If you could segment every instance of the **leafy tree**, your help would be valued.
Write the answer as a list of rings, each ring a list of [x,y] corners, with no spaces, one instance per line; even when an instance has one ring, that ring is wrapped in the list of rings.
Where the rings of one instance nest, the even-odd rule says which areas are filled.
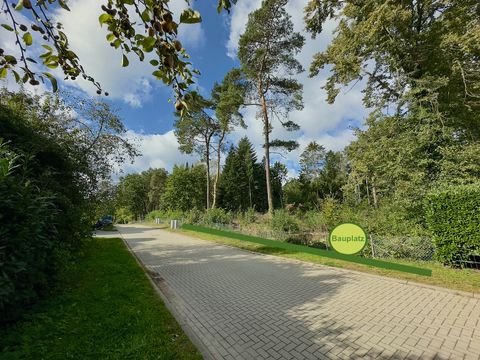
[[[284,204],[295,204],[297,205],[302,204],[302,205],[307,203],[305,196],[305,184],[298,179],[299,178],[289,179],[283,188],[284,200]]]
[[[125,208],[138,219],[143,219],[147,213],[148,191],[144,177],[140,174],[129,174],[120,179],[118,186],[118,205]]]
[[[141,174],[146,178],[148,192],[147,193],[148,201],[147,208],[147,212],[160,209],[161,197],[165,190],[168,173],[165,169],[159,168],[161,169],[149,169]]]
[[[286,147],[289,151],[298,146],[294,141],[287,142],[269,139],[272,128],[272,120],[276,118],[287,130],[298,130],[298,125],[291,121],[287,121],[286,118],[290,110],[302,108],[302,85],[291,77],[303,70],[300,64],[294,57],[303,47],[304,39],[300,34],[293,31],[293,24],[285,9],[288,0],[264,0],[260,9],[250,13],[245,32],[240,37],[238,55],[244,77],[246,93],[246,100],[244,104],[253,105],[259,107],[259,115],[263,124],[267,199],[269,214],[273,212],[274,207],[272,193],[270,167],[270,146]]]
[[[215,149],[217,157],[216,162],[216,173],[214,183],[212,208],[215,208],[217,202],[219,181],[220,181],[221,163],[221,155],[224,150],[224,144],[227,136],[232,130],[234,126],[240,126],[245,127],[242,116],[239,109],[243,102],[245,93],[245,89],[242,84],[241,79],[241,73],[238,69],[234,69],[226,74],[224,78],[220,84],[215,83],[212,92],[212,100],[215,105],[215,115],[219,125],[219,131],[216,137],[216,145]]]
[[[176,113],[177,118],[175,124],[175,134],[179,143],[179,148],[182,152],[190,154],[195,151],[202,156],[206,164],[206,178],[207,210],[211,207],[210,203],[211,183],[210,173],[211,155],[213,138],[221,132],[221,127],[218,122],[209,112],[213,107],[213,103],[206,99],[196,92],[192,92],[188,94],[189,103],[188,110],[183,113],[183,115],[179,112]]]
[[[330,150],[325,155],[324,164],[318,179],[318,188],[322,198],[330,197],[342,201],[343,195],[342,189],[346,182],[347,175],[346,162],[345,156],[340,152],[335,152]]]
[[[187,166],[179,166],[175,165],[173,169],[172,173],[167,179],[165,192],[162,197],[161,203],[164,210],[174,210],[187,211],[193,209],[205,209],[206,197],[205,186],[204,188],[206,174],[205,167],[201,165],[197,165],[190,168]]]
[[[34,96],[24,93],[15,94],[3,90],[0,99],[0,199],[0,286],[2,293],[0,300],[0,319],[7,321],[15,318],[26,305],[34,302],[44,293],[59,271],[73,259],[90,233],[97,197],[100,192],[98,187],[107,177],[116,160],[131,156],[132,146],[123,139],[121,122],[104,107],[89,102],[97,112],[86,113],[80,118],[73,116],[69,106],[57,96]]]
[[[192,76],[198,71],[191,69],[185,49],[177,38],[178,26],[202,21],[199,12],[188,7],[184,9],[177,21],[173,19],[168,0],[108,0],[106,5],[99,5],[99,24],[108,28],[106,40],[109,45],[121,51],[121,66],[125,67],[129,66],[129,56],[136,56],[141,62],[149,57],[154,77],[173,87],[178,98],[176,109],[180,111],[186,107],[181,95],[193,82]],[[57,81],[49,69],[60,69],[66,79],[75,80],[80,76],[89,81],[102,93],[101,86],[83,67],[74,50],[70,47],[68,37],[64,32],[62,24],[54,21],[54,13],[59,7],[66,11],[70,11],[66,0],[42,0],[34,2],[30,0],[20,0],[14,9],[9,0],[3,0],[3,9],[8,17],[8,22],[1,24],[1,30],[15,39],[21,56],[17,57],[5,49],[0,49],[0,78],[6,77],[9,71],[13,74],[17,82],[37,85],[46,79],[50,80],[54,91],[57,91]],[[33,45],[36,36],[41,38],[43,53],[38,57]],[[231,0],[219,0],[218,11],[231,9]],[[37,72],[29,65],[33,62],[42,64],[43,69]],[[18,12],[22,12],[25,19],[36,19],[30,22],[19,20]]]
[[[387,105],[396,105],[398,115],[419,106],[443,123],[458,128],[460,136],[479,136],[478,122],[479,118],[480,75],[478,57],[480,42],[471,40],[478,36],[480,25],[479,15],[480,5],[476,0],[455,1],[451,0],[412,0],[387,2],[375,0],[358,1],[350,0],[345,1],[329,0],[321,2],[311,1],[304,10],[307,28],[314,35],[322,32],[325,21],[334,17],[340,20],[334,38],[325,51],[315,55],[310,70],[312,77],[327,65],[333,66],[325,87],[330,103],[334,101],[339,92],[338,86],[362,79],[367,79],[364,101],[366,105],[381,108]]]

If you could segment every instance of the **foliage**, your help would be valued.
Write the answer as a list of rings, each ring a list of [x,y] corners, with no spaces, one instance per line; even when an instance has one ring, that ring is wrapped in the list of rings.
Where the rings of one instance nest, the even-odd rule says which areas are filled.
[[[79,256],[74,265],[67,271],[63,272],[58,290],[51,294],[41,303],[29,310],[25,320],[13,326],[0,329],[0,356],[4,359],[18,359],[22,358],[39,359],[65,359],[79,356],[83,359],[95,359],[112,357],[138,359],[158,359],[159,355],[166,359],[201,359],[201,357],[156,293],[140,267],[123,244],[121,239],[95,238],[87,247],[83,256]]]
[[[66,266],[81,249],[85,239],[89,236],[94,213],[93,204],[96,198],[97,184],[106,178],[111,167],[125,156],[129,156],[130,144],[118,136],[122,131],[119,121],[106,107],[92,103],[90,109],[98,110],[81,119],[74,118],[67,104],[57,97],[34,97],[24,93],[14,94],[2,90],[0,105],[0,133],[2,137],[0,159],[0,258],[1,288],[4,292],[0,298],[1,319],[7,321],[16,318],[25,306],[34,302],[45,293],[60,269]],[[83,126],[81,120],[90,122],[91,127]],[[102,130],[94,127],[99,123],[103,124]],[[105,156],[112,155],[113,159]]]
[[[142,219],[149,212],[160,208],[162,195],[165,191],[168,174],[165,169],[150,169],[138,174],[129,174],[120,178],[117,186],[116,207],[125,209],[128,216],[124,220],[128,222],[129,218]]]
[[[430,192],[426,197],[426,222],[434,238],[437,248],[438,259],[445,263],[457,265],[462,262],[468,260],[469,255],[480,253],[480,188],[479,184],[473,184],[471,185],[461,185],[448,187]]]
[[[214,106],[213,102],[204,98],[196,92],[187,93],[189,100],[189,105],[188,110],[183,113],[183,115],[179,112],[176,113],[177,118],[174,125],[176,129],[175,132],[179,145],[180,151],[189,154],[195,152],[201,155],[206,164],[207,175],[206,178],[206,191],[207,197],[206,206],[208,210],[211,206],[210,201],[210,195],[211,191],[210,186],[210,170],[212,147],[214,138],[220,135],[225,128],[221,126],[217,119],[212,116],[211,112]]]
[[[232,214],[228,212],[224,211],[226,210],[215,208],[217,209],[208,209],[204,214],[203,219],[203,223],[206,224],[227,224],[231,223],[232,219]]]
[[[180,14],[174,14],[169,8],[169,0],[153,0],[149,1],[131,0],[110,0],[99,7],[99,25],[107,28],[106,42],[111,46],[121,51],[121,67],[129,66],[129,56],[135,56],[141,61],[148,60],[152,68],[152,75],[175,89],[177,99],[176,108],[186,108],[186,103],[182,97],[183,92],[194,82],[192,77],[199,72],[191,68],[188,55],[177,37],[178,27],[201,22],[201,14],[187,5]],[[70,48],[68,36],[63,29],[63,24],[54,21],[56,11],[70,11],[66,0],[42,0],[34,2],[30,0],[19,0],[14,10],[8,0],[4,0],[2,9],[8,15],[8,23],[0,24],[3,34],[12,36],[16,41],[21,56],[16,56],[7,49],[0,49],[0,78],[4,78],[11,72],[19,84],[28,82],[32,85],[39,85],[39,81],[50,80],[53,90],[57,91],[58,83],[51,69],[60,69],[66,80],[76,80],[79,76],[95,85],[98,93],[102,94],[101,85],[85,71],[74,49]],[[219,0],[218,10],[224,9],[229,10],[231,5],[230,0]],[[39,55],[35,49],[36,42],[41,44],[43,53]],[[41,69],[37,72],[31,63],[42,64]],[[174,21],[173,15],[180,16]],[[19,11],[24,16],[17,16]]]
[[[162,197],[161,202],[162,209],[167,210],[177,210],[185,212],[193,208],[201,209],[205,209],[206,203],[205,181],[206,175],[205,167],[202,165],[197,165],[190,168],[187,166],[180,166],[176,165],[173,169],[172,173],[168,178],[166,184],[165,192]]]
[[[219,192],[219,205],[227,210],[236,211],[242,211],[252,207],[262,211],[266,206],[263,200],[265,191],[264,184],[264,172],[261,167],[257,162],[257,157],[254,148],[248,139],[245,137],[239,141],[237,149],[232,146],[226,158],[225,165],[220,179]]]
[[[117,206],[115,210],[115,222],[119,224],[127,224],[133,221],[134,219],[134,215],[125,207],[119,207]]]
[[[298,130],[299,126],[286,117],[291,110],[299,110],[303,108],[302,95],[302,86],[293,76],[303,71],[301,64],[294,57],[303,47],[305,39],[298,33],[293,31],[293,24],[285,9],[286,0],[264,0],[260,8],[249,15],[245,32],[240,36],[238,55],[241,65],[241,70],[244,76],[245,99],[244,103],[256,106],[259,110],[259,116],[263,124],[265,157],[266,187],[269,214],[273,212],[274,207],[271,184],[270,167],[270,147],[285,147],[290,151],[299,146],[293,141],[271,140],[270,135],[272,128],[272,119],[278,119],[281,125],[288,130]],[[285,74],[283,78],[280,74]]]
[[[272,230],[276,231],[289,232],[294,232],[299,230],[299,225],[295,218],[289,214],[284,210],[276,210],[273,215],[270,221],[270,225]]]
[[[450,0],[381,2],[377,0],[369,0],[361,2],[351,0],[345,1],[330,0],[322,2],[312,1],[307,5],[305,18],[308,30],[315,34],[322,32],[325,21],[336,16],[339,20],[334,38],[325,51],[315,55],[311,67],[311,75],[317,75],[320,69],[327,65],[332,65],[332,72],[325,85],[329,102],[333,102],[340,91],[337,85],[347,85],[349,82],[367,78],[364,101],[367,106],[375,106],[380,108],[389,103],[397,104],[399,112],[405,104],[410,108],[420,106],[427,108],[430,113],[444,113],[448,120],[459,115],[465,120],[465,114],[478,119],[478,111],[475,115],[474,107],[478,107],[478,61],[479,42],[471,42],[480,32],[480,21],[478,15],[480,6],[477,0],[454,1]]]
[[[133,215],[137,220],[143,218],[147,212],[148,193],[144,177],[140,174],[129,174],[119,179],[117,200],[118,206],[125,208],[127,212]]]

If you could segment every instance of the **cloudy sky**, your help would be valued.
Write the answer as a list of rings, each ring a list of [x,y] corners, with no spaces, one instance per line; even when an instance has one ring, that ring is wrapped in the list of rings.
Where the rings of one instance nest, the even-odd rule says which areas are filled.
[[[135,138],[143,155],[132,164],[126,164],[123,168],[124,172],[142,171],[151,167],[163,167],[170,171],[174,163],[194,162],[196,157],[183,155],[177,149],[177,144],[172,127],[174,119],[172,104],[168,102],[172,95],[171,90],[151,76],[152,68],[148,63],[141,63],[130,57],[130,67],[121,68],[121,52],[112,49],[105,40],[106,30],[101,28],[98,22],[101,0],[69,0],[70,12],[58,10],[55,18],[63,24],[72,48],[76,50],[85,69],[96,78],[111,95],[107,98],[118,111],[128,130],[128,137]],[[298,150],[280,155],[274,155],[272,161],[279,160],[289,167],[292,176],[298,168],[298,158],[304,147],[311,141],[317,141],[328,149],[340,150],[353,139],[352,127],[362,125],[366,112],[361,101],[361,86],[340,92],[334,105],[326,104],[325,92],[321,89],[329,72],[325,70],[312,80],[306,72],[298,76],[304,87],[304,110],[290,113],[290,119],[301,125],[301,130],[295,133],[288,133],[279,126],[274,127],[272,138],[286,138],[295,139],[301,144]],[[249,13],[260,6],[261,0],[240,0],[230,14],[217,14],[215,1],[203,1],[195,3],[194,7],[202,13],[203,23],[182,26],[179,36],[184,46],[190,54],[194,67],[202,71],[195,87],[207,97],[215,81],[220,82],[227,71],[239,64],[236,55],[238,40],[244,29]],[[333,22],[327,24],[325,33],[313,40],[304,30],[303,10],[307,0],[290,0],[287,9],[292,18],[296,31],[302,32],[308,41],[297,58],[307,70],[314,54],[326,48],[335,26]],[[246,109],[244,113],[247,129],[238,129],[231,134],[229,141],[235,143],[246,134],[257,149],[258,158],[262,159],[262,124],[255,118],[255,109]],[[90,96],[96,96],[95,89],[88,82],[79,81],[60,84],[65,88],[72,86],[83,91]],[[7,49],[16,47],[9,33],[0,28],[0,46]],[[172,0],[170,7],[178,17],[181,11],[186,5],[185,0]],[[2,84],[14,88],[13,79],[8,79]]]

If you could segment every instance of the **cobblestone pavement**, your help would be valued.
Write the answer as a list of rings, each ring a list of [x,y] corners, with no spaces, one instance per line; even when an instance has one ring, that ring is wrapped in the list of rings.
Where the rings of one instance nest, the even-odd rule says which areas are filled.
[[[206,357],[217,359],[410,359],[480,359],[480,299],[437,289],[417,286],[394,280],[297,262],[277,257],[257,254],[157,229],[121,225],[120,232],[131,248],[148,269],[158,273],[165,283],[177,317],[181,323],[187,324],[208,351]]]

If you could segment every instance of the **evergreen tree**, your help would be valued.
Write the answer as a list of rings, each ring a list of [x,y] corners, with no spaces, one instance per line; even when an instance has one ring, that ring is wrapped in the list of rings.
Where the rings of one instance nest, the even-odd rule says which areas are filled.
[[[271,184],[270,163],[270,147],[284,147],[291,151],[299,145],[294,141],[270,140],[273,118],[279,118],[281,125],[290,130],[298,130],[298,125],[291,121],[287,121],[287,116],[290,110],[302,108],[302,85],[292,77],[304,70],[294,56],[303,48],[304,39],[300,34],[293,31],[293,24],[285,9],[288,0],[264,0],[260,9],[253,12],[249,16],[245,31],[240,38],[238,55],[245,80],[246,96],[245,104],[257,106],[263,126],[265,157],[265,174],[268,210],[271,215],[274,207]]]

